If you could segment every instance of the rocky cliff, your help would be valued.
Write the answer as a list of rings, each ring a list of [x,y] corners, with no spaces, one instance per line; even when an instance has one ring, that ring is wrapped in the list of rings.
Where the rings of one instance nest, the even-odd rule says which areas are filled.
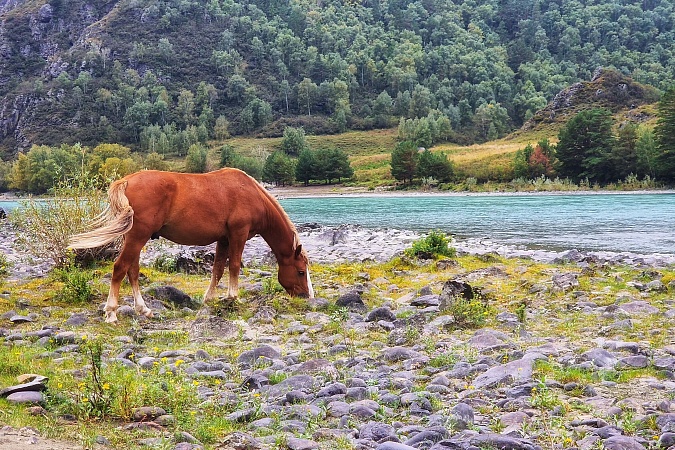
[[[658,101],[659,95],[658,91],[652,87],[640,84],[614,70],[600,68],[595,71],[591,80],[587,82],[578,82],[559,92],[547,106],[535,113],[533,117],[523,125],[522,130],[528,131],[536,129],[545,124],[562,124],[582,110],[592,108],[605,108],[610,110],[614,113],[625,112],[636,121],[642,121],[651,118],[643,113],[629,113],[635,111],[638,107]]]

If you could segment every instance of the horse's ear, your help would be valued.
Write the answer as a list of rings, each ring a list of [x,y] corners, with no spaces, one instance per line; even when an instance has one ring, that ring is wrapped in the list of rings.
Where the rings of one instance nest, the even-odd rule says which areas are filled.
[[[297,258],[301,255],[302,251],[302,244],[297,245],[297,246],[295,250],[295,257]]]

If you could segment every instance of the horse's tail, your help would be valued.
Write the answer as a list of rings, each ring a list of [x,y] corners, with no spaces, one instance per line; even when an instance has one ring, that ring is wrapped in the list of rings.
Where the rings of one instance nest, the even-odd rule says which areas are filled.
[[[121,237],[131,229],[133,225],[133,218],[134,212],[128,201],[125,192],[128,182],[125,180],[118,180],[111,185],[108,192],[109,202],[108,207],[88,224],[88,228],[94,228],[90,231],[74,235],[70,237],[68,248],[73,249],[84,249],[100,247],[110,243]]]

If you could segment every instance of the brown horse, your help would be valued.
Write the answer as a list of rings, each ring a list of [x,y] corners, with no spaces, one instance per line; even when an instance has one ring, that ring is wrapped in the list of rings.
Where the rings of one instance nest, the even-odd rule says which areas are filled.
[[[71,237],[69,248],[80,249],[102,246],[124,235],[122,249],[114,264],[110,289],[105,308],[107,322],[115,322],[121,282],[127,275],[132,288],[136,312],[152,318],[152,312],[145,304],[138,285],[140,252],[149,239],[163,237],[182,245],[206,245],[216,242],[216,249],[210,285],[204,296],[204,302],[212,298],[229,258],[229,275],[228,298],[238,297],[238,279],[244,247],[247,240],[258,234],[268,243],[278,262],[278,280],[290,295],[314,297],[307,257],[299,242],[296,229],[278,202],[255,180],[240,170],[227,168],[204,174],[189,174],[148,170],[132,174],[112,183],[109,189],[109,207],[90,225],[96,229]]]

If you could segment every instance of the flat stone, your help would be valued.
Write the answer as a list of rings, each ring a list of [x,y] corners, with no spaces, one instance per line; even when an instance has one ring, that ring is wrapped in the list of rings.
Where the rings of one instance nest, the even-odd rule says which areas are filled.
[[[0,397],[7,397],[12,394],[20,392],[40,392],[46,390],[46,383],[48,379],[46,377],[42,377],[42,379],[36,380],[30,382],[8,387],[0,390]]]
[[[22,391],[13,393],[7,396],[7,401],[14,403],[23,403],[38,404],[43,402],[44,398],[42,392],[32,391]]]

